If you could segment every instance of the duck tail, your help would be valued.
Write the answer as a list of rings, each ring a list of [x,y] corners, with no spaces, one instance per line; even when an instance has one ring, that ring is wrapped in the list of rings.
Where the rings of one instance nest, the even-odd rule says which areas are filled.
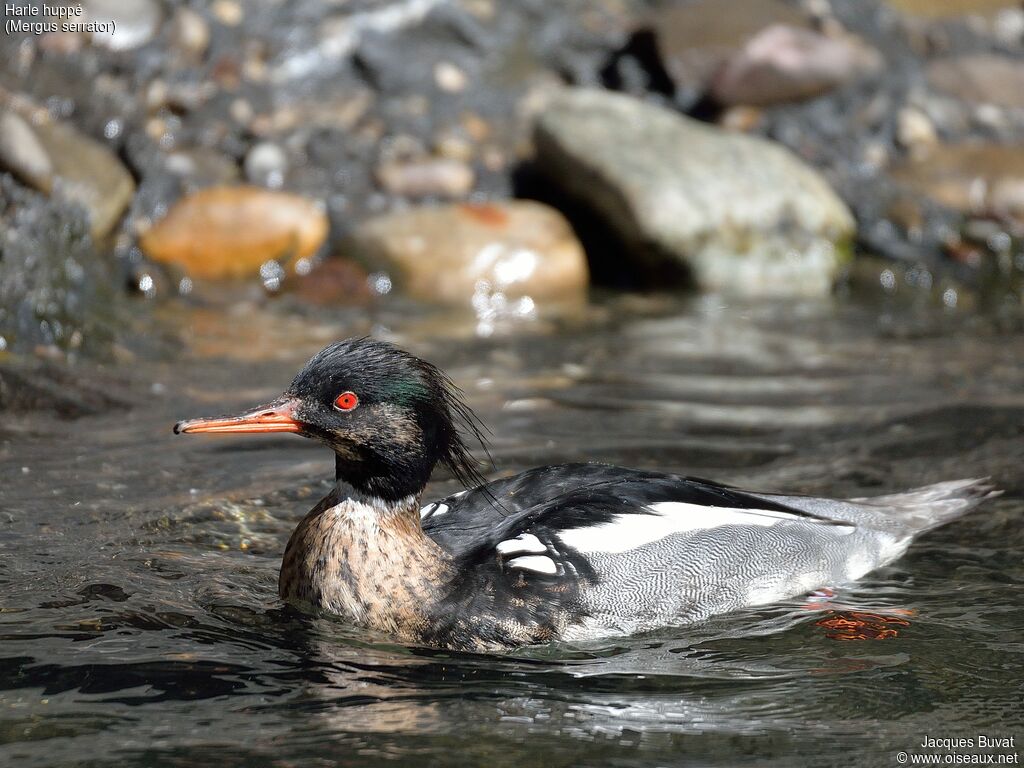
[[[849,500],[868,509],[876,509],[889,525],[898,529],[907,536],[914,536],[946,524],[968,513],[984,501],[1002,494],[987,477],[947,481],[921,487],[897,494]]]

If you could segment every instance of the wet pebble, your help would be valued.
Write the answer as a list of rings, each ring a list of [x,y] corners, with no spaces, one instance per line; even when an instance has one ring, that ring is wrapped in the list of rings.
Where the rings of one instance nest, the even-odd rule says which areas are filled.
[[[179,7],[175,11],[170,24],[170,43],[178,54],[191,61],[198,61],[205,55],[210,43],[210,32],[208,23],[202,15],[187,7]]]
[[[436,136],[434,142],[434,150],[442,157],[467,163],[471,161],[475,153],[474,143],[466,137],[463,131],[455,130],[444,130]]]
[[[250,149],[245,158],[244,167],[246,177],[249,182],[273,189],[279,189],[283,184],[288,168],[288,158],[283,148],[276,143],[265,141],[256,144]]]
[[[428,158],[430,159],[399,161],[386,161],[377,168],[376,177],[380,186],[391,194],[410,197],[422,197],[433,196],[451,199],[464,198],[472,190],[475,179],[474,171],[468,163],[454,158]]]
[[[434,66],[434,76],[436,84],[441,90],[452,93],[464,91],[468,83],[468,78],[465,72],[456,65],[450,62],[440,62]]]
[[[218,21],[226,26],[233,27],[237,26],[242,23],[244,16],[244,11],[240,3],[235,0],[215,0],[211,7],[213,14]]]
[[[897,121],[896,136],[899,143],[913,154],[921,154],[928,151],[938,143],[938,137],[935,127],[929,118],[922,110],[909,106],[901,109],[897,115]]]
[[[193,277],[212,279],[237,278],[257,275],[267,262],[293,263],[313,256],[325,241],[328,231],[327,217],[321,205],[300,196],[253,187],[214,187],[191,194],[177,203],[166,216],[142,236],[141,245],[146,255],[158,262],[174,264]]]

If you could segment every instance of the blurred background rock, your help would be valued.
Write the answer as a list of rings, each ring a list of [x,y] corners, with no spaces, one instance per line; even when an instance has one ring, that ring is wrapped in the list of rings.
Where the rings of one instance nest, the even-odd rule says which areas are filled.
[[[531,316],[579,297],[589,284],[624,289],[712,290],[749,296],[823,296],[835,291],[908,292],[938,303],[993,307],[1019,314],[1024,252],[1024,7],[1016,2],[892,0],[697,0],[693,2],[478,0],[339,0],[170,2],[87,0],[81,21],[114,21],[115,33],[17,33],[0,37],[0,282],[0,350],[102,353],[119,339],[118,328],[149,312],[140,298],[228,303],[291,294],[299,304],[364,306],[387,295]],[[508,274],[517,263],[514,290],[494,277]]]

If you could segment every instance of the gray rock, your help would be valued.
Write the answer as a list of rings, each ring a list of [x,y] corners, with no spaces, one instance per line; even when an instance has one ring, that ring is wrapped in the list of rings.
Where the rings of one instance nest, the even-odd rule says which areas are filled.
[[[135,188],[134,181],[115,154],[102,144],[80,133],[67,124],[54,122],[36,125],[35,132],[54,169],[53,193],[82,206],[87,212],[93,237],[100,238],[110,232],[130,202]]]
[[[657,275],[680,263],[701,287],[767,295],[820,295],[828,292],[849,246],[855,225],[850,212],[825,180],[783,147],[760,138],[732,134],[627,96],[592,90],[569,90],[555,99],[537,121],[535,131],[538,171],[606,220],[629,249],[637,267]]]
[[[24,119],[14,112],[4,109],[0,114],[0,166],[8,170],[24,182],[41,191],[48,192],[52,186],[54,170],[49,156],[31,127]]]

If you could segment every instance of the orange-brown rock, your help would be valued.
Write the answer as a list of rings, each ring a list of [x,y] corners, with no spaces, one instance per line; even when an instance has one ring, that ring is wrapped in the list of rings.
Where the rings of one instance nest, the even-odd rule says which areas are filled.
[[[247,186],[208,188],[187,196],[177,203],[166,216],[141,237],[141,246],[147,255],[156,261],[177,265],[193,277],[212,279],[237,278],[257,275],[264,262],[273,260],[285,263],[311,256],[321,247],[328,233],[328,220],[321,204],[296,195]]]
[[[585,255],[569,224],[556,210],[530,200],[475,205],[462,204],[439,207],[424,207],[376,217],[361,224],[347,244],[348,253],[375,269],[387,270],[394,275],[396,288],[418,299],[448,303],[467,303],[479,291],[500,292],[508,298],[528,296],[534,299],[561,298],[580,294],[589,281]]]

